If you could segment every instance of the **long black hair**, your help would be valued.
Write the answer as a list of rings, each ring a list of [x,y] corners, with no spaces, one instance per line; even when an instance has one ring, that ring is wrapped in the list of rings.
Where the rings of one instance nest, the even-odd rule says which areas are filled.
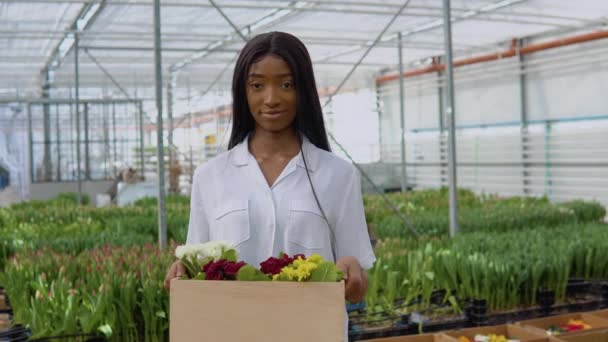
[[[255,36],[244,47],[237,60],[234,72],[232,86],[233,107],[232,120],[232,129],[228,149],[231,149],[244,140],[255,129],[255,122],[248,106],[246,91],[246,84],[250,66],[268,54],[272,54],[280,57],[286,61],[290,68],[294,78],[296,93],[296,117],[293,124],[296,132],[305,136],[317,147],[330,152],[330,148],[324,124],[322,111],[314,77],[311,59],[305,45],[297,38],[290,34],[282,32],[270,32]]]

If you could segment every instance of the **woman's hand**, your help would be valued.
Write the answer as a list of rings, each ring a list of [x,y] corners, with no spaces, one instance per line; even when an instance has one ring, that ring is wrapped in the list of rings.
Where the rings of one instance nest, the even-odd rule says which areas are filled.
[[[170,267],[164,280],[164,287],[169,293],[170,289],[170,284],[173,279],[182,277],[185,273],[186,273],[185,268],[182,263],[178,260],[177,259]]]
[[[367,287],[368,285],[366,272],[362,268],[359,262],[355,257],[350,256],[348,257],[340,258],[335,265],[344,273],[345,283],[345,299],[352,303],[358,303],[363,300],[367,291]]]

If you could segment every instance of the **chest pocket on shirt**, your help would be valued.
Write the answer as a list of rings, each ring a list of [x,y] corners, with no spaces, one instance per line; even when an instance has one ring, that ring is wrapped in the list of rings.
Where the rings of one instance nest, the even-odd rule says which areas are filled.
[[[329,234],[329,228],[323,216],[314,199],[312,201],[308,200],[292,200],[287,228],[287,240],[291,243],[301,246],[308,250],[325,248]]]
[[[211,225],[211,240],[223,240],[232,242],[235,246],[235,247],[250,239],[250,229],[248,203],[248,200],[228,200],[220,203],[214,210],[214,219]]]

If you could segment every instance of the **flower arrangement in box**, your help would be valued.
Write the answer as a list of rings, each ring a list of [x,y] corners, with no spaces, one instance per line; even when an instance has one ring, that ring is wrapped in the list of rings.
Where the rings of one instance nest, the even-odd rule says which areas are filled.
[[[491,334],[487,335],[482,335],[478,334],[472,339],[469,338],[464,336],[459,337],[458,341],[461,342],[518,342],[521,340],[517,339],[510,339],[502,335]]]
[[[260,269],[238,260],[238,253],[228,242],[220,241],[211,241],[201,244],[182,245],[176,248],[176,257],[180,259],[186,270],[186,274],[181,279],[210,280],[266,281],[327,282],[337,282],[343,280],[343,274],[333,262],[325,260],[321,255],[315,254],[308,257],[302,254],[298,254],[291,257],[286,253],[282,253],[277,257],[271,257],[260,263]]]
[[[557,335],[565,333],[591,329],[591,325],[585,323],[584,321],[575,319],[570,319],[567,324],[559,326],[552,325],[547,331],[547,335]]]

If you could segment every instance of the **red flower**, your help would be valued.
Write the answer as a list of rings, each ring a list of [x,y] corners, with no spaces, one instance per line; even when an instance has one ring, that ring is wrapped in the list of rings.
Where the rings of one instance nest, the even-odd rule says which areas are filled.
[[[289,262],[286,262],[285,259],[280,259],[272,257],[270,257],[265,261],[261,263],[260,262],[261,270],[262,272],[266,274],[273,274],[271,275],[279,274],[282,268],[289,264]]]
[[[232,280],[236,279],[236,276],[241,267],[245,266],[246,264],[245,262],[241,261],[239,262],[229,262],[225,265],[224,270],[224,274],[227,279],[232,279]]]
[[[207,281],[208,280],[223,280],[224,278],[224,267],[228,260],[222,259],[217,261],[212,261],[206,264],[203,268],[203,272],[205,273]]]
[[[222,260],[208,262],[203,268],[207,280],[232,280],[236,279],[236,275],[240,269],[242,267],[247,264],[244,262],[230,262],[224,259],[220,259]]]
[[[273,274],[271,275],[279,274],[282,268],[290,264],[299,257],[305,260],[305,256],[302,254],[296,254],[292,259],[288,254],[284,253],[281,258],[277,258],[271,257],[266,260],[260,264],[262,272],[266,274]]]

